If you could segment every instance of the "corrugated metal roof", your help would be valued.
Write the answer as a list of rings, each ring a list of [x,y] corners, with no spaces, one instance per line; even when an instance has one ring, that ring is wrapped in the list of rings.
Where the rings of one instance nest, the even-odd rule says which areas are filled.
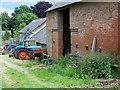
[[[59,3],[55,3],[52,7],[47,10],[46,11],[46,12],[60,8],[64,7],[65,6],[71,5],[72,4],[76,2],[57,2]]]
[[[47,39],[46,26],[43,28],[37,33],[32,37],[30,38],[34,38],[35,41],[41,43],[46,44],[47,43]]]
[[[86,2],[119,2],[120,0],[75,0],[71,2],[61,2],[55,3],[52,7],[45,11],[47,12],[57,9],[68,6],[75,3]]]
[[[31,32],[40,25],[47,20],[45,19],[47,18],[41,18],[43,19],[38,19],[31,22],[29,24],[19,31],[21,33],[27,33]]]
[[[45,23],[41,25],[42,26],[38,28],[34,31],[32,33],[29,37],[30,38],[37,34],[39,32],[45,27],[46,27],[46,21]]]

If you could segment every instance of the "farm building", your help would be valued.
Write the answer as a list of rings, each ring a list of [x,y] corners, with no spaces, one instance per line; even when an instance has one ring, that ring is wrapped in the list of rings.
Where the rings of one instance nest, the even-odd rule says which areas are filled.
[[[34,40],[36,40],[34,41],[38,44],[46,45],[46,38],[47,40],[46,31],[46,18],[41,18],[43,19],[38,19],[33,21],[26,26],[21,30],[19,31],[20,35],[20,41],[23,41],[27,39]]]
[[[119,12],[119,0],[97,0],[97,3],[96,0],[82,0],[84,1],[74,2],[60,2],[55,4],[50,8],[47,11],[47,37],[49,37],[47,43],[47,48],[48,54],[52,57],[64,56],[67,52],[72,53],[84,54],[88,52],[95,51],[111,53],[118,54],[120,55],[120,30],[119,25],[120,27],[119,19],[120,21]]]

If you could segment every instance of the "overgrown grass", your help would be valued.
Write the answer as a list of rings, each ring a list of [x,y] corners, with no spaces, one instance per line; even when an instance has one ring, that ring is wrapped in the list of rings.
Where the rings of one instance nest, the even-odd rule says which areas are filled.
[[[40,69],[30,70],[28,74],[26,74],[23,72],[19,72],[19,71],[12,68],[10,68],[4,64],[3,65],[5,70],[7,70],[7,72],[5,73],[13,83],[12,82],[9,86],[8,83],[4,80],[3,84],[3,88],[51,88],[49,87],[53,88],[57,88],[55,87],[59,88],[62,87],[60,88],[67,87],[80,87],[86,85],[95,85],[96,82],[97,81],[90,78],[84,79],[78,79],[67,77],[67,76],[65,77],[61,75],[51,72],[47,69]]]
[[[44,68],[34,69],[27,69],[29,70],[29,74],[25,74],[17,70],[7,67],[5,68],[8,70],[6,74],[10,77],[10,79],[14,81],[16,83],[12,86],[10,87],[14,88],[12,87],[23,88],[28,88],[26,87],[33,88],[41,88],[58,87],[81,87],[85,85],[95,85],[97,81],[94,79],[91,78],[99,78],[99,74],[100,75],[103,74],[102,77],[105,77],[106,74],[106,78],[110,78],[111,76],[111,75],[110,61],[112,58],[111,56],[104,54],[98,55],[100,54],[93,54],[91,55],[86,55],[81,57],[77,57],[77,56],[72,57],[68,55],[65,57],[58,58],[58,59],[53,62],[53,64],[48,66],[48,68],[42,69]],[[17,59],[15,62],[10,61],[11,59],[11,58],[5,57],[8,61],[18,65],[21,66],[30,67],[37,64],[35,63],[37,62],[30,63],[33,61],[26,61],[23,63],[19,62],[19,59],[16,63]],[[101,72],[93,72],[97,70],[105,70],[105,73]],[[3,85],[4,87],[8,87],[6,84],[6,82],[4,82]],[[97,73],[98,76],[92,77],[93,76],[95,75],[97,75],[93,73]],[[34,78],[30,77],[32,76],[36,78]],[[108,77],[108,75],[109,76],[110,74],[110,77]],[[92,72],[90,71],[91,69],[92,71]],[[40,64],[39,62],[38,64]],[[92,75],[91,77],[91,73]],[[107,65],[109,66],[106,66]]]
[[[114,67],[115,68],[112,68],[111,72],[112,78],[119,79],[120,79],[120,73],[118,69]]]
[[[80,87],[86,85],[95,85],[96,84],[96,80],[90,79],[92,78],[83,79],[71,78],[67,76],[65,76],[51,72],[51,71],[48,70],[50,69],[34,69],[36,70],[32,70],[32,74],[33,73],[37,76],[35,77],[39,77],[53,83],[55,83],[59,86],[66,87]]]
[[[8,61],[13,63],[14,64],[21,66],[27,67],[31,67],[35,65],[39,65],[40,63],[40,61],[36,60],[20,60],[16,59],[13,57],[9,58],[8,55],[6,55],[1,57],[4,57],[2,58]]]
[[[111,70],[111,65],[110,61],[113,59],[112,56],[104,53],[103,54],[97,53],[93,53],[91,54],[85,55],[80,57],[76,56],[72,57],[68,55],[67,55],[64,57],[58,58],[49,69],[49,71],[59,74],[61,74],[61,75],[75,78],[79,78],[83,79],[90,78],[96,79],[99,78],[103,78],[103,77],[107,79],[111,78],[112,77]]]
[[[1,86],[0,90],[1,89],[4,88],[8,88],[9,87],[3,79]]]
[[[51,83],[39,77],[39,78],[34,77],[34,76],[33,72],[32,74],[25,74],[24,72],[20,72],[14,69],[8,67],[4,65],[6,70],[8,71],[4,74],[9,75],[7,76],[11,79],[9,80],[12,80],[12,84],[11,82],[9,86],[8,83],[9,82],[4,81],[3,86],[1,87],[6,88],[44,88],[48,86],[49,89],[49,84],[51,84]],[[56,87],[56,85],[52,85],[51,87]]]
[[[0,90],[2,89],[2,79],[0,79]]]

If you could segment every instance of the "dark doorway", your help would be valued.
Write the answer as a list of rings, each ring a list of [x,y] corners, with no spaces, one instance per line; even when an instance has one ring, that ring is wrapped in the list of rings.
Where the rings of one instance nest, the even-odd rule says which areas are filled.
[[[66,56],[64,55],[71,52],[71,40],[70,27],[70,22],[69,9],[65,9],[63,12],[63,56]]]

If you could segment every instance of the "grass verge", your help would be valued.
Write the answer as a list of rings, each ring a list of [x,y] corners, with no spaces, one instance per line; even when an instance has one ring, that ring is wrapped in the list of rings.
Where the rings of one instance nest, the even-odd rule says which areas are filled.
[[[31,70],[30,69],[29,74],[25,74],[24,72],[20,72],[14,69],[10,68],[4,64],[3,65],[3,66],[7,72],[5,72],[6,76],[8,76],[11,81],[12,79],[12,81],[9,86],[8,84],[9,83],[4,80],[3,83],[3,88],[57,88],[72,87],[72,88],[75,87],[81,87],[85,85],[85,84],[89,85],[90,84],[94,84],[97,82],[94,80],[89,78],[87,79],[78,79],[67,77],[65,77],[61,75],[53,73],[49,71],[47,70],[49,69],[39,69]]]
[[[4,65],[5,67],[6,70],[7,68],[7,72],[5,74],[10,78],[8,79],[12,80],[12,84],[11,82],[9,86],[8,83],[10,82],[6,82],[4,79],[3,83],[4,81],[3,86],[3,88],[47,88],[47,85],[49,88],[49,83],[46,81],[40,78],[35,79],[37,78],[34,77],[33,79],[34,74],[29,75],[28,73],[28,75],[23,72],[20,72],[14,69],[8,67]],[[53,88],[53,85],[52,86]]]
[[[97,80],[89,78],[85,79],[81,79],[66,77],[68,76],[63,76],[59,74],[54,73],[49,71],[49,69],[34,69],[36,70],[31,70],[31,72],[35,74],[36,77],[40,77],[44,79],[53,83],[55,83],[60,86],[67,87],[81,87],[87,84],[88,85],[93,85],[97,82],[95,81]]]
[[[10,57],[9,59],[8,55],[4,55],[3,57],[2,55],[2,58],[14,64],[21,66],[28,67],[32,67],[34,65],[39,65],[40,63],[40,61],[30,60],[20,60],[13,58],[15,57]]]

